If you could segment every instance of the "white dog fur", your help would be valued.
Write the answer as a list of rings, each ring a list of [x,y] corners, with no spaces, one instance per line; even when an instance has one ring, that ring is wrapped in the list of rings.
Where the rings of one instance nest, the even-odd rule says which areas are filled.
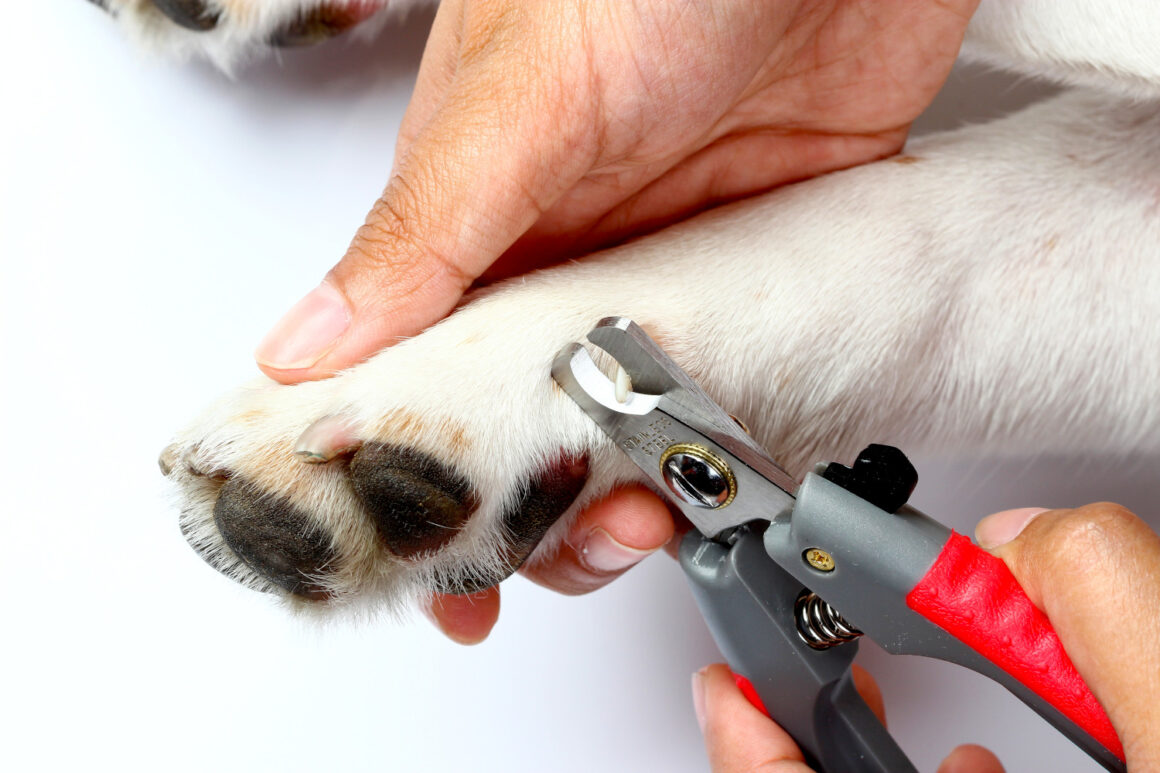
[[[331,599],[296,606],[338,608],[362,601],[391,607],[480,568],[505,574],[503,513],[541,468],[564,453],[589,457],[589,483],[531,558],[540,561],[557,549],[577,508],[636,474],[550,379],[547,371],[555,353],[609,313],[637,319],[730,412],[745,419],[759,441],[796,475],[815,459],[847,458],[870,441],[912,448],[1004,451],[1160,451],[1160,192],[1160,5],[1153,0],[985,0],[970,27],[965,55],[1071,85],[1064,93],[1004,119],[912,141],[901,156],[811,180],[704,214],[653,236],[492,289],[435,327],[332,379],[287,388],[263,381],[229,394],[178,436],[164,457],[179,491],[183,527],[198,550],[231,576],[255,588],[278,590],[223,545],[212,514],[222,477],[237,476],[313,515],[337,555],[324,582]],[[384,549],[348,481],[344,463],[304,464],[293,453],[302,431],[324,416],[322,437],[345,433],[417,449],[446,463],[472,483],[480,506],[466,527],[438,552],[402,561]],[[144,0],[112,0],[123,22],[160,45],[231,62],[309,0],[217,0],[224,22],[211,33],[192,33],[167,23]]]

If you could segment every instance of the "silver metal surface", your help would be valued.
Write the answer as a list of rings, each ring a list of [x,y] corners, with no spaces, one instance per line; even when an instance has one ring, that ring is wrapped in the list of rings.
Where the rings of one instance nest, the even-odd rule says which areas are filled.
[[[863,632],[852,626],[831,606],[813,592],[803,591],[795,602],[795,619],[799,635],[806,644],[813,649],[825,649],[854,640],[862,636]]]
[[[727,506],[710,508],[681,496],[675,503],[699,531],[710,538],[754,520],[769,521],[793,508],[796,482],[741,430],[729,415],[715,403],[635,323],[621,316],[603,319],[588,335],[590,341],[613,357],[626,372],[634,386],[623,401],[617,399],[615,383],[600,370],[585,347],[577,342],[565,348],[553,362],[552,375],[558,383],[662,492],[672,490],[661,463],[667,450],[678,445],[696,445],[722,460],[735,477],[734,496]]]
[[[692,444],[679,444],[668,448],[661,458],[662,476],[671,491],[684,502],[696,507],[715,509],[730,505],[736,494],[736,479],[727,462],[700,445]]]

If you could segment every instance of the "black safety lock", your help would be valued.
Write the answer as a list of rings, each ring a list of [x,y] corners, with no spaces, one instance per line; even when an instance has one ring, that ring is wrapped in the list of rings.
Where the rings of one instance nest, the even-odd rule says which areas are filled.
[[[830,463],[824,472],[823,477],[887,512],[894,513],[906,503],[917,484],[918,474],[903,452],[895,447],[872,443],[860,453],[852,466],[847,467],[837,463]]]

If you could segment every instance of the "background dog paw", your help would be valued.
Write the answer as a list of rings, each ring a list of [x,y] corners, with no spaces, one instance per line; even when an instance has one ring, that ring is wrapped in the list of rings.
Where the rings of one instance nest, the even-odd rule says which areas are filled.
[[[110,12],[136,43],[150,50],[177,57],[205,57],[226,68],[240,58],[271,49],[313,45],[359,27],[372,32],[393,15],[397,15],[426,0],[90,0]]]

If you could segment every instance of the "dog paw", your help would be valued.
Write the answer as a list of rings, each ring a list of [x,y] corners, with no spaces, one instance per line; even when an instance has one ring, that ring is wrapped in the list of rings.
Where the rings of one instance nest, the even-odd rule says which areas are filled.
[[[375,19],[385,19],[389,11],[399,11],[416,4],[413,0],[91,0],[110,12],[138,43],[147,48],[178,56],[205,56],[226,67],[240,56],[271,47],[291,47],[313,45],[359,26],[370,27]]]
[[[215,568],[251,587],[330,608],[362,601],[392,607],[433,592],[466,592],[493,585],[527,561],[549,560],[562,544],[575,512],[619,483],[641,479],[638,471],[550,377],[551,363],[564,346],[581,340],[602,317],[621,314],[634,320],[729,413],[744,418],[756,438],[793,475],[836,449],[856,449],[877,438],[873,418],[897,415],[897,405],[850,416],[858,394],[909,405],[905,389],[885,389],[866,373],[896,373],[890,351],[863,341],[905,342],[906,319],[891,311],[884,329],[858,303],[865,290],[857,277],[826,267],[821,255],[804,271],[796,248],[750,252],[748,245],[788,245],[796,237],[768,212],[782,197],[717,210],[647,238],[491,288],[441,323],[330,379],[288,386],[262,381],[227,396],[178,437],[162,456],[162,469],[178,485],[182,531],[199,554]],[[821,336],[803,317],[830,319],[833,332]]]
[[[433,592],[463,593],[489,587],[518,569],[561,519],[623,477],[627,467],[549,375],[553,356],[568,342],[580,339],[596,319],[586,314],[547,320],[525,320],[489,299],[471,305],[442,324],[331,379],[291,386],[259,381],[224,397],[162,452],[160,467],[179,489],[181,530],[192,546],[213,567],[251,588],[278,593],[289,599],[338,606],[357,601],[391,605]],[[552,537],[543,548],[549,553],[558,541]]]

